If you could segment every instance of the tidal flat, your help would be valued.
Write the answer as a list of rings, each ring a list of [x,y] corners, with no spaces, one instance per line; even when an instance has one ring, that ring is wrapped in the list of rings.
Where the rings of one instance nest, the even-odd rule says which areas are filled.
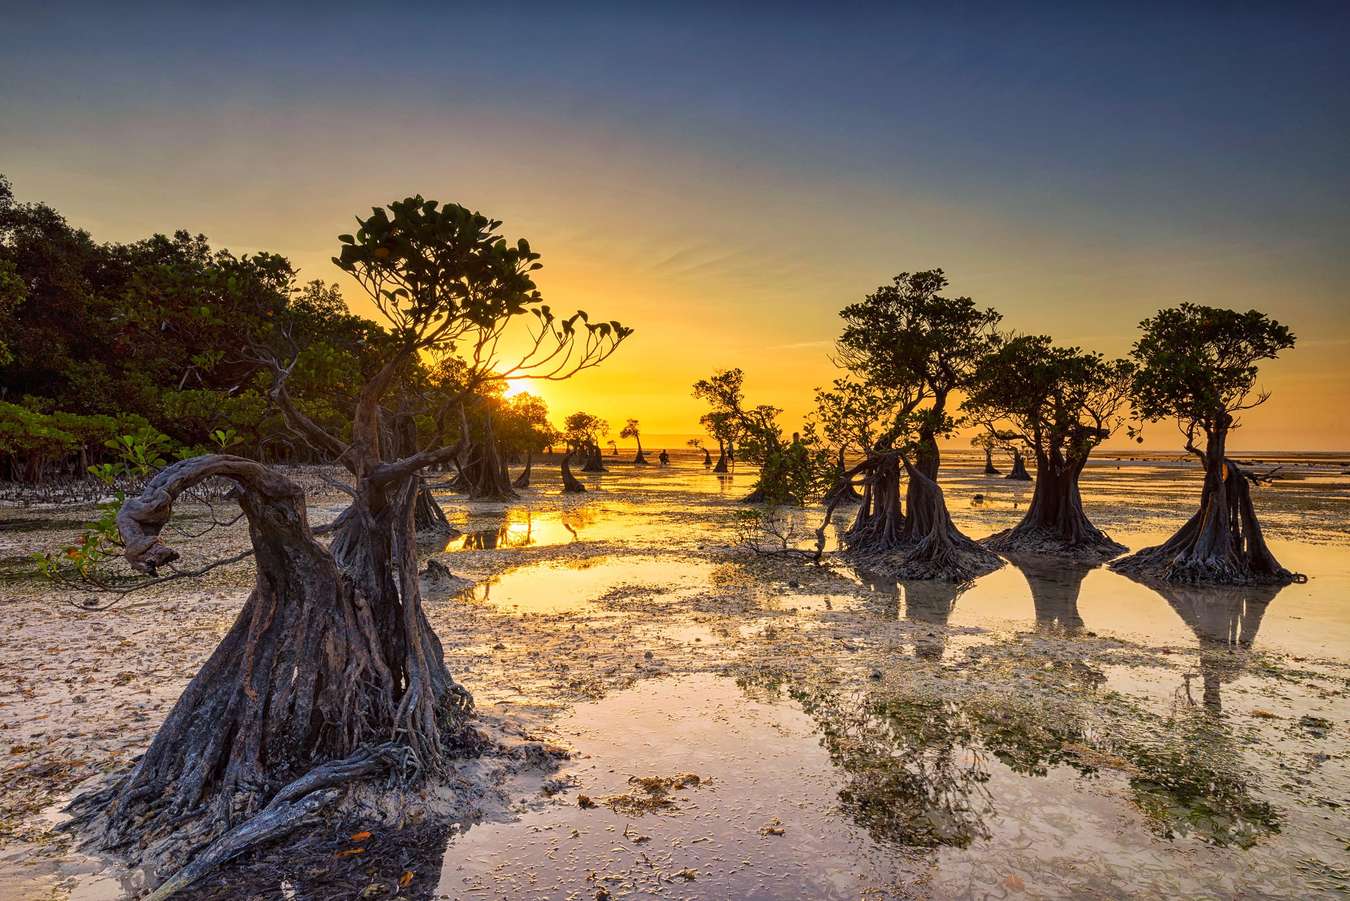
[[[504,749],[458,768],[449,788],[400,824],[320,823],[301,839],[258,851],[209,877],[185,898],[676,898],[1339,897],[1350,891],[1350,479],[1343,460],[1286,454],[1278,480],[1255,495],[1265,532],[1279,561],[1309,578],[1289,587],[1185,588],[1140,583],[1104,568],[1048,558],[1019,558],[972,583],[902,582],[855,570],[830,553],[852,508],[837,509],[820,563],[753,552],[741,502],[755,478],[747,468],[721,478],[682,453],[668,469],[614,463],[579,496],[560,495],[556,467],[537,466],[533,486],[511,504],[470,502],[440,487],[435,493],[458,534],[427,541],[424,552],[455,578],[427,577],[425,603],[454,675],[474,694],[481,728]],[[9,622],[0,642],[0,896],[9,900],[136,898],[143,880],[78,850],[61,828],[63,804],[80,785],[130,764],[236,616],[253,581],[249,561],[136,595],[101,613],[30,575],[27,555],[74,541],[92,508],[42,504],[0,508],[0,598]],[[1194,512],[1200,472],[1173,459],[1100,456],[1083,475],[1084,506],[1095,523],[1131,549],[1157,543]],[[1030,497],[1031,485],[981,475],[982,460],[956,453],[943,464],[943,485],[956,526],[977,539],[1014,525]],[[822,510],[787,511],[778,530],[794,547],[812,547]],[[321,479],[297,472],[310,490],[311,522],[328,522],[343,502]],[[181,539],[187,562],[247,546],[242,525],[203,544]]]

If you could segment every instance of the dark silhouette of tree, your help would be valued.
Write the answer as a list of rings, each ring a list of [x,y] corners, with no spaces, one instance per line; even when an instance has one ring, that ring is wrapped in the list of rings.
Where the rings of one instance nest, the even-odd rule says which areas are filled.
[[[712,377],[697,381],[693,387],[694,396],[707,402],[712,408],[703,421],[711,428],[734,434],[744,458],[760,467],[758,479],[751,493],[743,500],[748,503],[801,504],[815,491],[818,472],[816,461],[797,435],[787,440],[777,422],[781,409],[768,405],[748,406],[743,391],[744,373],[738,368],[716,371]],[[714,431],[714,435],[722,442],[721,433]]]
[[[1094,526],[1083,511],[1078,481],[1093,449],[1123,425],[1122,409],[1126,406],[1133,367],[1125,361],[1106,361],[1100,354],[1054,345],[1048,336],[1017,336],[1005,340],[979,363],[968,382],[963,410],[997,440],[1028,448],[1036,462],[1036,482],[1031,503],[1020,524],[983,541],[994,550],[1061,554],[1098,558],[1113,557],[1126,550]]]
[[[864,496],[853,524],[845,534],[846,555],[874,567],[883,567],[901,578],[965,580],[1002,564],[994,554],[956,530],[938,482],[940,459],[937,439],[951,435],[959,425],[949,408],[953,393],[964,388],[976,365],[994,347],[999,314],[990,309],[981,310],[968,297],[948,298],[939,293],[949,284],[941,270],[901,274],[859,302],[840,311],[846,325],[837,343],[837,362],[876,398],[876,408],[887,411],[875,429],[876,436],[865,460],[847,475],[863,473]],[[900,498],[902,471],[908,479],[903,511]]]
[[[587,488],[573,474],[570,467],[571,459],[577,451],[569,447],[564,455],[561,465],[561,477],[563,485],[562,492],[567,493],[584,493]]]
[[[703,465],[707,468],[712,467],[713,463],[710,453],[703,443],[703,440],[699,438],[690,438],[686,443],[688,447],[704,452],[704,458]]]
[[[715,473],[723,474],[729,472],[729,462],[734,456],[734,447],[737,431],[735,420],[729,413],[722,411],[714,411],[700,416],[700,423],[712,438],[717,441],[720,453],[713,469]]]
[[[992,435],[986,432],[981,432],[972,437],[970,442],[971,446],[981,449],[984,455],[984,464],[983,475],[992,476],[1000,475],[1000,471],[993,465],[993,451],[998,445],[997,439]]]
[[[402,372],[422,354],[454,348],[466,363],[465,395],[506,377],[561,379],[606,360],[631,331],[617,323],[591,324],[582,312],[560,320],[541,303],[530,274],[540,264],[524,240],[509,245],[498,233],[500,223],[456,205],[412,197],[372,211],[354,235],[343,235],[337,264],[367,290],[394,337],[379,368],[361,388],[346,439],[332,434],[298,408],[286,389],[292,369],[274,358],[272,397],[294,431],[348,470],[351,505],[337,518],[330,547],[318,543],[308,522],[303,491],[286,477],[256,462],[226,455],[206,455],[171,465],[153,478],[140,496],[128,499],[116,518],[128,563],[153,579],[180,557],[162,538],[176,498],[208,477],[230,479],[249,527],[257,572],[255,588],[235,624],[185,691],[135,768],[106,789],[83,795],[72,805],[91,845],[126,853],[160,870],[196,858],[165,884],[174,890],[249,847],[288,831],[343,795],[340,786],[403,761],[424,778],[437,775],[452,755],[472,751],[481,741],[468,723],[473,701],[447,670],[442,648],[422,609],[414,528],[414,504],[422,470],[453,459],[461,446],[431,444],[404,456],[389,456],[395,426],[383,405]],[[496,353],[502,335],[517,320],[531,324],[522,356],[505,360]]]
[[[1270,394],[1255,389],[1259,361],[1275,359],[1281,351],[1294,347],[1295,337],[1287,327],[1258,311],[1239,312],[1189,304],[1162,310],[1140,324],[1143,332],[1130,353],[1137,366],[1131,390],[1137,414],[1146,421],[1175,418],[1185,439],[1185,449],[1197,457],[1206,472],[1199,510],[1176,534],[1160,546],[1143,549],[1112,564],[1118,570],[1180,582],[1238,583],[1261,582],[1286,583],[1300,578],[1279,565],[1265,542],[1252,502],[1251,487],[1262,480],[1227,456],[1228,434],[1239,425],[1238,414],[1265,403]]]
[[[636,455],[634,461],[634,465],[649,465],[642,448],[640,436],[639,421],[636,419],[629,418],[618,436],[625,439],[630,438],[635,439],[637,446]]]
[[[581,411],[568,415],[564,422],[563,434],[569,448],[584,459],[582,472],[602,473],[608,471],[604,466],[599,441],[609,430],[609,423],[600,417]],[[565,457],[564,466],[569,461]]]
[[[1025,457],[1021,449],[1015,446],[1003,445],[1012,460],[1012,467],[1004,479],[1019,481],[1032,481],[1032,477],[1027,470],[1025,463]]]

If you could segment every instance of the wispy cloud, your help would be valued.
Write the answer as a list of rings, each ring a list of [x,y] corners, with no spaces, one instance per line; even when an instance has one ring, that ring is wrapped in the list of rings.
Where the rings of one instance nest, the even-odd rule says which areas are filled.
[[[828,348],[834,346],[834,340],[817,340],[813,341],[796,342],[767,346],[765,350],[817,349],[815,348]]]

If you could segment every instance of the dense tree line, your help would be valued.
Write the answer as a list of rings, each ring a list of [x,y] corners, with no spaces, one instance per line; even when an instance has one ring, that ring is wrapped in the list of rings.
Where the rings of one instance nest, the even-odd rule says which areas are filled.
[[[115,457],[118,438],[132,433],[164,445],[174,458],[222,450],[268,462],[314,462],[332,455],[295,434],[271,396],[274,372],[265,358],[274,351],[287,359],[287,399],[308,418],[342,439],[350,438],[350,408],[397,340],[394,328],[351,314],[335,284],[301,282],[291,263],[277,254],[238,255],[212,248],[204,236],[182,231],[129,243],[101,243],[43,203],[19,203],[8,180],[0,176],[0,480],[31,482],[85,476],[91,466]],[[489,430],[503,456],[521,459],[556,440],[541,400],[504,399],[500,387],[480,389],[460,411],[430,404],[419,425],[423,433],[473,430],[481,449]],[[462,387],[463,361],[431,351],[402,365],[388,403],[413,409],[415,398],[453,395]]]

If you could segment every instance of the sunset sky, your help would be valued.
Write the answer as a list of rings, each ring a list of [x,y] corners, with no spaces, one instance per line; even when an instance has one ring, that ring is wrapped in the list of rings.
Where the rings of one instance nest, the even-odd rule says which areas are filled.
[[[717,367],[743,367],[751,400],[783,406],[791,429],[810,405],[812,388],[834,377],[828,355],[841,308],[901,271],[942,266],[958,292],[1003,311],[1006,325],[1117,355],[1127,351],[1141,317],[1179,301],[1264,310],[1293,327],[1300,346],[1264,371],[1273,398],[1231,442],[1240,449],[1350,449],[1350,17],[1343,4],[1179,12],[1170,5],[1021,12],[997,4],[896,9],[860,5],[700,7],[593,6],[401,4],[396,11],[329,3],[303,9],[6,3],[0,27],[0,166],[22,200],[45,200],[100,239],[123,241],[184,227],[236,252],[271,250],[289,256],[305,277],[342,281],[329,259],[356,212],[413,193],[478,208],[543,254],[539,283],[554,309],[581,308],[634,326],[638,333],[604,368],[542,391],[556,417],[584,407],[618,424],[638,415],[652,444],[695,432],[701,408],[688,386]],[[1176,431],[1162,424],[1149,429],[1149,447],[1175,447]]]

